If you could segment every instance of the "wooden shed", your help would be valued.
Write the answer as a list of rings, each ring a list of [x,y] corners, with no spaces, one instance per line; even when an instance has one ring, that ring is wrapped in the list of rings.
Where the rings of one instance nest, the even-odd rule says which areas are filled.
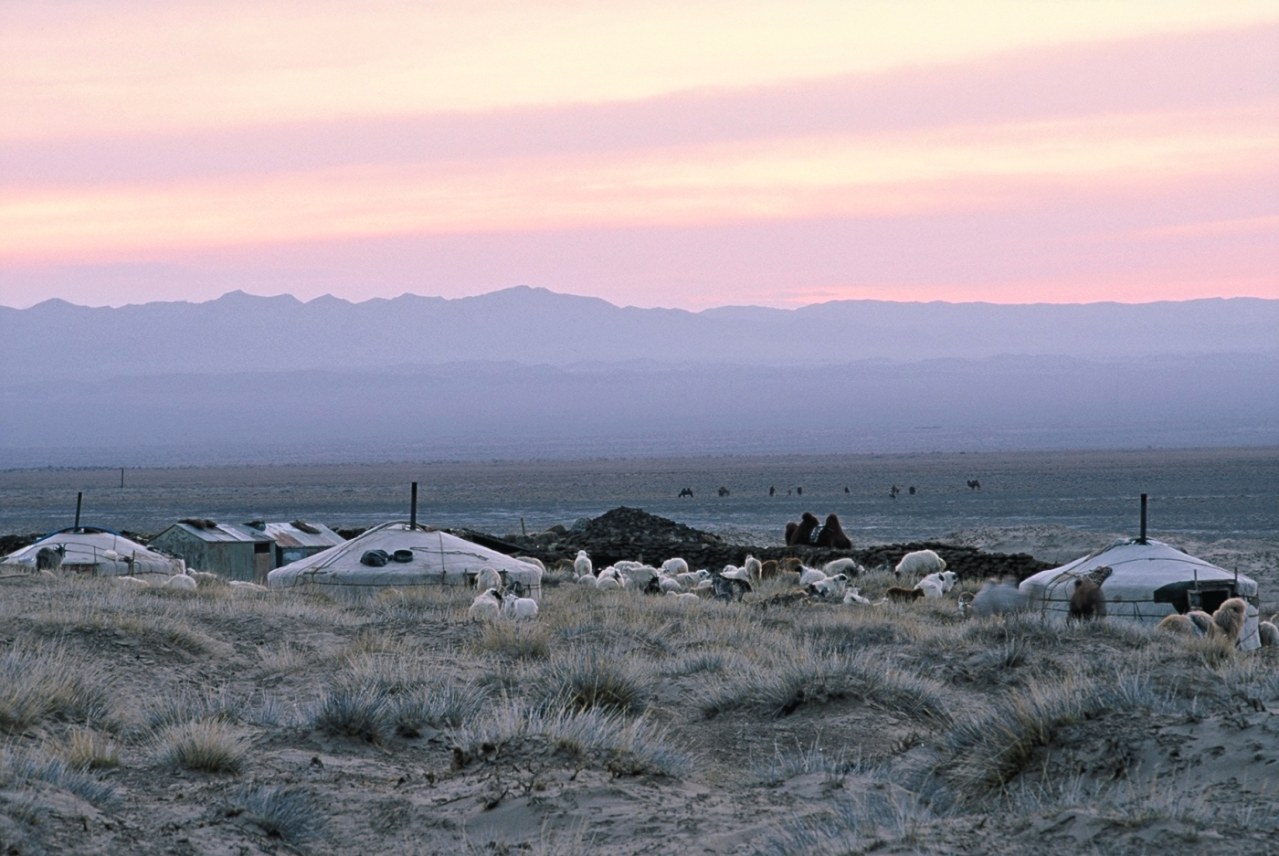
[[[187,518],[167,528],[152,539],[150,545],[154,549],[182,559],[189,569],[217,573],[229,579],[264,583],[269,572],[275,565],[275,544],[269,534],[235,524],[219,524],[212,520]]]

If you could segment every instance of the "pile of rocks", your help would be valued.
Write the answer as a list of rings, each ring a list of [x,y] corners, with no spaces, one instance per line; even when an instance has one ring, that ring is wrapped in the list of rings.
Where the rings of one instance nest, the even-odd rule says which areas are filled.
[[[1052,565],[1027,554],[984,553],[975,548],[934,542],[884,545],[846,550],[796,546],[759,547],[730,544],[720,537],[635,508],[619,507],[593,519],[582,519],[570,527],[556,526],[542,533],[498,539],[478,533],[462,532],[456,533],[501,551],[535,556],[550,565],[563,558],[572,558],[578,550],[585,549],[599,568],[623,559],[657,563],[674,556],[684,557],[692,567],[722,567],[728,564],[741,565],[748,553],[764,560],[795,556],[815,567],[835,558],[851,557],[868,569],[891,568],[905,553],[920,549],[932,549],[946,560],[948,569],[954,570],[961,579],[983,579],[989,576],[1014,575],[1020,580]]]

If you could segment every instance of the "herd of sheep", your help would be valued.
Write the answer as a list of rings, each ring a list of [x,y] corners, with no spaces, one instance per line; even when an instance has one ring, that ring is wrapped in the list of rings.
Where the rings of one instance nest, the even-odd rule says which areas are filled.
[[[774,596],[790,601],[805,599],[857,606],[920,599],[946,598],[958,582],[956,573],[946,570],[946,561],[931,549],[908,552],[892,569],[898,582],[916,581],[911,586],[892,585],[879,600],[868,599],[851,581],[867,570],[851,558],[834,559],[819,568],[806,566],[797,558],[762,561],[749,554],[740,567],[730,564],[721,569],[691,569],[683,558],[669,558],[659,566],[633,561],[618,561],[597,570],[586,550],[580,550],[571,562],[566,561],[556,569],[570,575],[574,584],[600,590],[632,590],[694,602],[705,598],[738,602],[759,582],[785,575],[795,579],[794,591]],[[503,574],[486,567],[476,577],[477,594],[468,612],[472,620],[483,621],[506,617],[529,619],[538,616],[538,602],[506,587]],[[1246,602],[1235,596],[1222,603],[1211,615],[1198,610],[1167,616],[1156,628],[1162,631],[1239,640],[1244,624]],[[985,617],[1018,613],[1028,608],[1028,595],[1019,589],[1015,578],[987,580],[976,593],[964,592],[958,596],[958,611],[963,616]],[[1085,621],[1105,617],[1105,600],[1100,589],[1112,570],[1103,566],[1076,580],[1068,612],[1072,620]],[[1259,635],[1263,646],[1279,646],[1279,630],[1273,620],[1260,622]]]

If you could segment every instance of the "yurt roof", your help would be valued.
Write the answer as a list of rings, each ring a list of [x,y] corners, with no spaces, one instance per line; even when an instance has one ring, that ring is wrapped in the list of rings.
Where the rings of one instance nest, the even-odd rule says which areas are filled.
[[[83,526],[73,527],[49,534],[32,544],[0,559],[0,566],[16,566],[28,571],[35,570],[37,553],[44,547],[64,546],[65,550],[61,569],[92,573],[101,576],[160,574],[171,575],[184,572],[185,568],[183,561],[162,555],[123,535],[105,528]]]
[[[370,529],[353,539],[271,571],[267,576],[270,588],[314,587],[331,594],[358,596],[391,587],[408,587],[420,585],[461,585],[469,583],[481,568],[489,567],[506,572],[508,581],[518,582],[534,593],[540,592],[541,568],[443,531],[419,525],[415,528],[406,522],[388,522]],[[380,551],[393,558],[380,566],[368,565],[362,558],[372,551]]]
[[[1020,589],[1029,595],[1032,609],[1060,617],[1067,615],[1075,581],[1104,566],[1111,568],[1111,575],[1101,584],[1108,617],[1126,618],[1154,624],[1167,615],[1197,606],[1197,598],[1209,612],[1227,596],[1240,596],[1250,603],[1242,641],[1244,648],[1251,648],[1256,639],[1258,586],[1255,580],[1186,553],[1155,539],[1130,539],[1116,542],[1103,549],[1055,568],[1047,569],[1029,577],[1020,584]]]

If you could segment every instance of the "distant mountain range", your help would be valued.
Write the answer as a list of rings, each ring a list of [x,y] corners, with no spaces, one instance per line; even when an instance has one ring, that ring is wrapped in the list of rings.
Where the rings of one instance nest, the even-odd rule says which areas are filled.
[[[328,296],[304,303],[290,297],[254,297],[237,291],[201,304],[175,302],[92,309],[53,299],[25,310],[0,307],[0,466],[20,466],[374,458],[748,452],[827,448],[833,451],[1158,445],[1257,445],[1279,443],[1279,300],[1219,299],[1142,304],[1016,305],[839,301],[790,310],[730,306],[701,312],[618,307],[599,300],[521,286],[473,298],[447,299],[407,295],[355,304]]]

